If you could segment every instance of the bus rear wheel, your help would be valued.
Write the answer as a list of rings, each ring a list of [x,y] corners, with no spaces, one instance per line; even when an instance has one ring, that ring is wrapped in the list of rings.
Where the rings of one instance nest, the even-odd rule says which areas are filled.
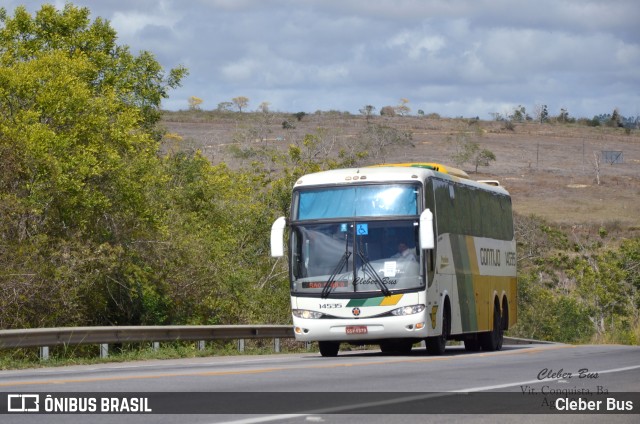
[[[491,331],[484,333],[480,334],[479,337],[480,345],[484,351],[494,351],[501,350],[503,344],[504,334],[504,329],[501,317],[500,309],[498,305],[494,305],[493,322],[493,327]]]
[[[338,354],[340,343],[331,341],[319,341],[319,348],[320,352],[323,357],[336,357]]]

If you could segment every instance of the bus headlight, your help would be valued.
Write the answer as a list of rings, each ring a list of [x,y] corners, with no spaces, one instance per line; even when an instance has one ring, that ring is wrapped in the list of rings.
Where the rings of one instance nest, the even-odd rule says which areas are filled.
[[[299,309],[294,309],[293,308],[292,313],[295,317],[306,319],[317,319],[321,318],[325,315],[324,314],[319,312],[309,310]]]
[[[391,314],[395,316],[403,316],[415,314],[422,312],[425,308],[425,305],[421,304],[417,305],[414,305],[406,306],[390,311],[390,315]]]

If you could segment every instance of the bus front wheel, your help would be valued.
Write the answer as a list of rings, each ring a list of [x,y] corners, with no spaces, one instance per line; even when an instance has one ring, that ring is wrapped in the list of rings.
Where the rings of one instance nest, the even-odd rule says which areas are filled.
[[[336,357],[338,354],[340,343],[331,341],[319,341],[319,348],[320,352],[323,357]]]
[[[427,352],[430,355],[441,355],[445,353],[447,340],[449,336],[451,331],[450,316],[450,306],[447,300],[443,313],[442,324],[442,332],[440,336],[430,337],[425,340],[426,344]]]

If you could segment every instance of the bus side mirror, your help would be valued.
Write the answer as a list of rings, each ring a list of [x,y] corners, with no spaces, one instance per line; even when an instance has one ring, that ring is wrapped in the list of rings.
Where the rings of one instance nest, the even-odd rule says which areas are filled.
[[[272,225],[270,242],[271,244],[271,257],[280,257],[284,256],[284,230],[286,225],[286,221],[285,217],[278,217]]]
[[[419,228],[420,248],[424,250],[427,249],[434,249],[435,245],[433,226],[433,213],[429,209],[425,209],[420,216]]]

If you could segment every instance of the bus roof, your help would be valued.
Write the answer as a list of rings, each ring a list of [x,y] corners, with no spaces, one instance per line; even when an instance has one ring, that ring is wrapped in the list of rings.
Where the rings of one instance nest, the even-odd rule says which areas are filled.
[[[378,165],[370,167],[336,169],[304,175],[297,180],[294,187],[345,185],[357,183],[408,182],[423,181],[430,177],[437,177],[480,188],[485,190],[498,192],[504,194],[509,194],[502,186],[494,186],[459,177],[442,171],[456,169],[440,165],[439,171],[426,166],[414,166],[410,164],[402,164]]]
[[[406,163],[386,164],[373,165],[372,167],[403,167],[422,168],[429,169],[443,173],[462,178],[470,179],[469,175],[463,170],[446,165],[430,162],[410,162]]]

